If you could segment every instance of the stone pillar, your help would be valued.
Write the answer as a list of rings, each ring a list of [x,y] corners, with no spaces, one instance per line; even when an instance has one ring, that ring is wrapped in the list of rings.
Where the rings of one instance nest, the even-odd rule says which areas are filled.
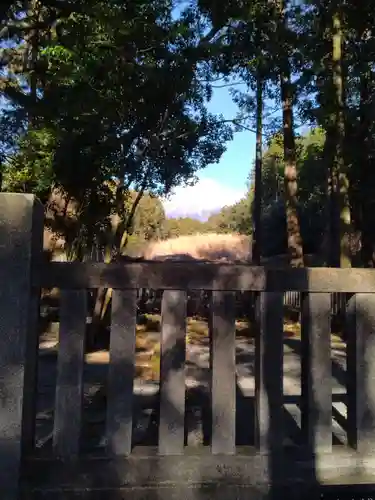
[[[346,328],[347,348],[347,387],[348,393],[347,397],[348,415],[348,440],[351,447],[356,449],[366,473],[375,476],[375,350],[375,294],[355,294],[348,303]],[[369,269],[369,278],[374,271]]]
[[[31,286],[31,261],[41,255],[43,228],[43,211],[42,206],[33,195],[23,194],[0,193],[0,484],[2,500],[17,500],[21,457],[23,448],[33,440],[32,410],[35,403],[35,377],[37,353],[37,291],[33,292]]]

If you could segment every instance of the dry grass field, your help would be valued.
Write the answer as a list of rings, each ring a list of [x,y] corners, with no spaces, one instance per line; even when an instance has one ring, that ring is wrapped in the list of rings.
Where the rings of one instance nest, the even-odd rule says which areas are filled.
[[[214,233],[198,234],[177,237],[153,242],[145,249],[143,256],[146,260],[161,260],[174,257],[195,259],[200,260],[207,260],[215,262],[248,262],[251,257],[251,238],[240,234],[220,234]]]

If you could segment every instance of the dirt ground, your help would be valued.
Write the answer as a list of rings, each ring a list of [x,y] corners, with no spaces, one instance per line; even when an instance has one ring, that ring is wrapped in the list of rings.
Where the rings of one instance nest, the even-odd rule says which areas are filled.
[[[160,363],[160,316],[148,315],[147,321],[137,327],[133,415],[134,428],[133,433],[134,445],[157,445],[159,369]],[[200,319],[189,318],[187,322],[186,349],[186,441],[190,444],[205,444],[208,438],[204,427],[211,426],[207,420],[209,412],[209,343],[207,322]],[[85,354],[83,417],[81,443],[82,451],[100,450],[105,443],[106,382],[110,355],[106,349]],[[250,444],[253,438],[249,430],[254,428],[248,417],[254,413],[254,333],[246,322],[236,321],[236,347],[238,390],[237,413],[238,411],[237,434],[239,443]],[[41,337],[40,347],[36,433],[36,444],[40,453],[49,452],[51,445],[58,345],[57,335],[45,335]],[[300,388],[298,378],[300,377],[299,364],[300,324],[289,321],[284,324],[284,392],[299,398]],[[345,345],[338,336],[331,335],[332,355],[340,370],[345,370]],[[292,434],[298,434],[293,423],[289,425]],[[334,391],[343,392],[340,384]]]

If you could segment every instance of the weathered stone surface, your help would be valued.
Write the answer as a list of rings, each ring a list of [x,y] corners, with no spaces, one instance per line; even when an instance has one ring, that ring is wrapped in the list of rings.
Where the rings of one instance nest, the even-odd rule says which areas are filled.
[[[375,372],[375,296],[371,294],[357,294],[350,299],[347,312],[347,330],[346,335],[347,339],[348,401],[348,430],[349,444],[358,451],[360,457],[366,460],[373,459],[375,448],[375,388],[374,384]],[[364,468],[368,468],[365,463]]]
[[[326,293],[313,293],[306,295],[303,301],[302,317],[302,427],[305,439],[305,443],[313,454],[318,454],[323,451],[329,453],[332,449],[332,389],[330,381],[332,368],[331,355],[330,313],[331,305],[331,296]]]
[[[43,209],[33,195],[0,193],[0,200],[0,474],[1,498],[5,500],[16,500],[17,493],[19,469],[22,445],[29,445],[33,437],[33,409],[35,402],[35,374],[37,349],[36,312],[38,303],[37,294],[31,293],[31,259],[37,259],[38,250],[42,250]]]
[[[375,282],[371,270],[354,268],[349,271],[343,268],[312,268],[268,269],[264,267],[253,267],[243,264],[227,264],[198,261],[181,261],[169,262],[146,261],[142,262],[116,263],[76,262],[53,262],[33,267],[33,284],[49,288],[53,287],[68,288],[97,288],[101,287],[121,289],[125,283],[128,289],[144,288],[148,289],[191,290],[252,291],[283,292],[288,291],[328,293],[375,293]]]

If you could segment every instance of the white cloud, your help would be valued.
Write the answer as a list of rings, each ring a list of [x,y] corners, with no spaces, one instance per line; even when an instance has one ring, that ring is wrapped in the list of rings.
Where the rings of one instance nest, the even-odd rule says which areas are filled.
[[[232,205],[241,199],[246,194],[246,187],[241,190],[231,188],[213,179],[203,178],[198,181],[194,186],[177,187],[167,200],[163,202],[167,216],[172,215],[177,215],[185,216],[198,214],[202,212],[214,212],[226,205]]]

